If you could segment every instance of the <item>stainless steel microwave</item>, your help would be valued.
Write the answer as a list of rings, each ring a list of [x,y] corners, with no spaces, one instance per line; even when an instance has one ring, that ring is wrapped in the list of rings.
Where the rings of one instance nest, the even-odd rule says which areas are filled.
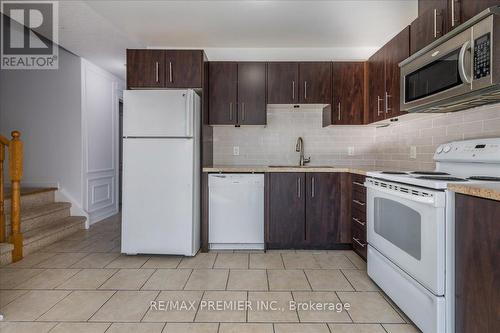
[[[491,103],[500,102],[500,6],[495,6],[484,11],[426,47],[399,64],[401,68],[400,74],[401,110],[412,112],[447,112],[460,110]]]

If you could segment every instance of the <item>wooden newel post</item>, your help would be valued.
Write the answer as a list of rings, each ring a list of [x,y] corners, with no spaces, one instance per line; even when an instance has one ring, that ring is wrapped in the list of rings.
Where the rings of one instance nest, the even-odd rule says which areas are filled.
[[[6,241],[5,234],[6,233],[5,222],[4,201],[5,197],[4,192],[4,174],[3,176],[4,171],[5,149],[4,145],[0,142],[0,243]]]
[[[13,262],[20,261],[23,257],[22,248],[23,250],[23,237],[21,231],[21,182],[23,171],[23,144],[20,138],[20,131],[12,131],[12,139],[9,148],[9,171],[11,182],[12,191],[11,198],[11,223],[12,233],[8,241],[14,245],[12,253],[12,258]]]

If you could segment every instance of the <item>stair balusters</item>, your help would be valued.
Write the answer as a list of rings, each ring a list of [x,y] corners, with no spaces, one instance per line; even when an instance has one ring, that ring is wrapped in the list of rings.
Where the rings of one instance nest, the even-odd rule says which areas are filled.
[[[23,236],[21,232],[21,205],[20,201],[21,195],[21,181],[23,173],[23,144],[20,139],[20,131],[13,131],[11,141],[0,135],[0,242],[5,241],[5,221],[4,198],[4,185],[3,166],[5,158],[5,148],[8,148],[9,156],[9,173],[11,184],[11,209],[10,213],[11,221],[11,234],[8,241],[13,244],[14,248],[12,252],[12,262],[20,261],[23,257],[22,249],[23,247]]]

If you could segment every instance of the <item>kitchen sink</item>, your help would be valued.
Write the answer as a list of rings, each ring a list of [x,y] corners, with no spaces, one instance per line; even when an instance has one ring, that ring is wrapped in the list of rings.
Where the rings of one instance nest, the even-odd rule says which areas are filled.
[[[282,165],[278,166],[276,165],[272,165],[268,167],[271,168],[333,168],[335,167],[330,165],[328,166],[324,166],[326,165],[321,166],[311,165],[304,166],[294,165]]]

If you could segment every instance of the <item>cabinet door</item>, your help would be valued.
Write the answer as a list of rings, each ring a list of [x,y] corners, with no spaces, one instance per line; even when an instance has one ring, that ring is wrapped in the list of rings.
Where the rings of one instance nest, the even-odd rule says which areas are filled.
[[[132,49],[127,49],[127,89],[142,88],[161,88],[165,87],[165,50]]]
[[[317,104],[331,104],[332,101],[331,62],[305,62],[299,64],[299,99],[300,103]]]
[[[166,74],[166,86],[169,88],[202,88],[203,57],[203,51],[199,50],[166,50],[166,65],[167,69]]]
[[[432,8],[423,13],[411,23],[410,34],[411,34],[410,41],[410,52],[413,54],[429,44],[446,33],[446,26],[445,21],[446,13],[446,3],[444,8],[440,7]]]
[[[454,6],[459,7],[459,14],[461,22],[465,22],[482,11],[492,6],[500,5],[500,0],[461,0],[460,3]],[[457,1],[455,0],[455,4]]]
[[[335,62],[333,65],[333,89],[332,118],[333,124],[337,124],[356,125],[364,123],[364,63],[360,62]]]
[[[238,123],[242,125],[265,125],[267,117],[266,116],[266,64],[262,62],[240,62],[238,66]]]
[[[298,103],[299,69],[298,63],[294,62],[272,62],[267,64],[267,96],[269,104],[293,104]]]
[[[209,123],[212,125],[233,125],[237,124],[237,63],[233,62],[210,62],[209,67]]]
[[[305,241],[305,173],[271,173],[269,183],[269,248],[302,248]]]
[[[306,173],[306,234],[305,236],[308,247],[320,249],[332,248],[333,244],[340,243],[342,237],[339,220],[340,216],[341,191],[340,184],[340,173]]]
[[[500,332],[500,318],[499,314],[500,306],[500,230],[498,226],[500,211],[500,202],[492,200],[457,194],[455,206],[455,280],[455,333],[487,333]]]
[[[369,60],[368,66],[369,70],[369,94],[368,98],[369,116],[370,122],[376,122],[385,119],[384,109],[385,75],[385,50],[382,48],[373,55]]]
[[[392,39],[385,47],[385,91],[384,93],[385,117],[389,118],[401,115],[400,108],[400,69],[398,64],[405,59],[409,57],[410,29],[411,28],[407,27]]]

